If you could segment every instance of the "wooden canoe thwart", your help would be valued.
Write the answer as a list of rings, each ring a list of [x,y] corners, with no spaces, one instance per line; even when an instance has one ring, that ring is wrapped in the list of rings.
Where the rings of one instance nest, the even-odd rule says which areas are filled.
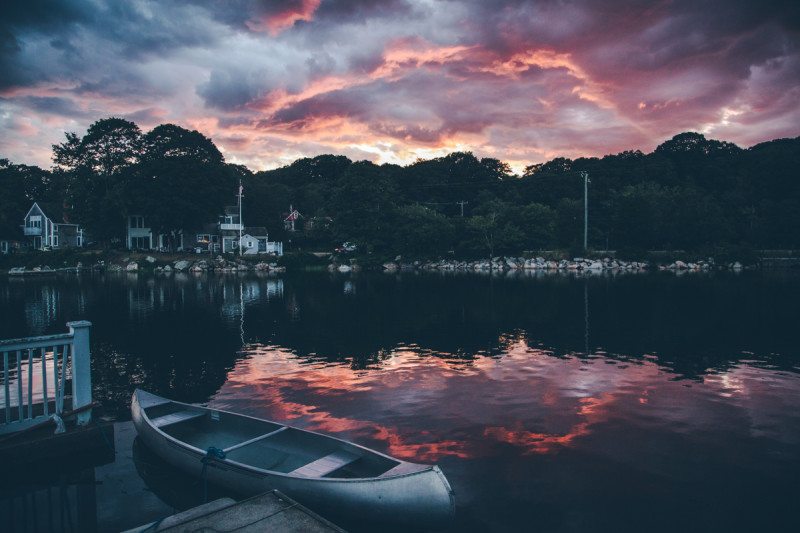
[[[406,462],[337,438],[239,414],[172,401],[141,390],[135,390],[131,406],[133,421],[139,436],[147,446],[166,461],[193,475],[205,475],[208,480],[244,495],[253,495],[277,489],[322,515],[369,523],[403,525],[417,529],[436,529],[446,527],[454,515],[454,494],[445,476],[437,466]]]

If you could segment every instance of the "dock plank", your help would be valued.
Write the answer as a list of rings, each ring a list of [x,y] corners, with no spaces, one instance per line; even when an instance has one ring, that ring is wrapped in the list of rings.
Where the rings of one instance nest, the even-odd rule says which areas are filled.
[[[209,503],[162,520],[130,531],[149,531],[174,533],[205,530],[222,532],[235,531],[244,533],[270,531],[314,533],[346,533],[342,529],[277,491],[271,491],[232,505],[228,499]]]

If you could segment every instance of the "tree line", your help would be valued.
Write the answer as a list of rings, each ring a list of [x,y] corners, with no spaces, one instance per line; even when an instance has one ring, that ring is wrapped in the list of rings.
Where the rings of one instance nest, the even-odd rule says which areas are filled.
[[[71,221],[82,224],[93,241],[109,246],[122,241],[126,214],[143,214],[155,231],[174,236],[183,229],[214,221],[224,206],[232,204],[240,180],[244,186],[245,224],[268,227],[271,239],[285,240],[294,249],[328,250],[346,240],[355,243],[361,251],[379,255],[480,257],[548,249],[579,249],[583,239],[583,172],[589,173],[589,248],[622,251],[667,250],[710,251],[723,247],[800,248],[800,138],[771,140],[746,149],[692,132],[678,134],[647,154],[633,150],[599,158],[557,159],[526,167],[521,175],[515,175],[507,164],[492,158],[481,158],[464,151],[403,166],[357,161],[333,154],[301,159],[278,169],[257,172],[226,162],[214,143],[201,133],[166,123],[144,133],[135,123],[117,117],[94,122],[83,137],[67,132],[64,142],[53,146],[53,165],[49,170],[0,160],[0,236],[16,238],[22,217],[34,200],[55,206]],[[303,213],[295,233],[287,234],[282,222],[290,204]]]

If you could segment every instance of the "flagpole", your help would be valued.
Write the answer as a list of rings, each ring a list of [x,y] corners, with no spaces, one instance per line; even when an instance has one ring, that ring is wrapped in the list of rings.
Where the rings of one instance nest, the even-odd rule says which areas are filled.
[[[242,215],[242,193],[243,191],[242,182],[240,178],[239,195],[238,193],[239,215],[239,242],[238,240],[239,256],[243,255],[242,254],[242,228],[243,224]]]

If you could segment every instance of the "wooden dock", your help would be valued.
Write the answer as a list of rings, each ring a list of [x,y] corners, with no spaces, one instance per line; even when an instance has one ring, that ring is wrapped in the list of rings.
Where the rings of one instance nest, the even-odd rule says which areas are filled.
[[[278,491],[271,491],[237,503],[232,498],[222,498],[157,521],[130,530],[125,533],[162,532],[177,533],[181,532],[208,531],[226,532],[235,531],[244,533],[268,531],[307,533],[344,533],[344,530],[316,514]]]

